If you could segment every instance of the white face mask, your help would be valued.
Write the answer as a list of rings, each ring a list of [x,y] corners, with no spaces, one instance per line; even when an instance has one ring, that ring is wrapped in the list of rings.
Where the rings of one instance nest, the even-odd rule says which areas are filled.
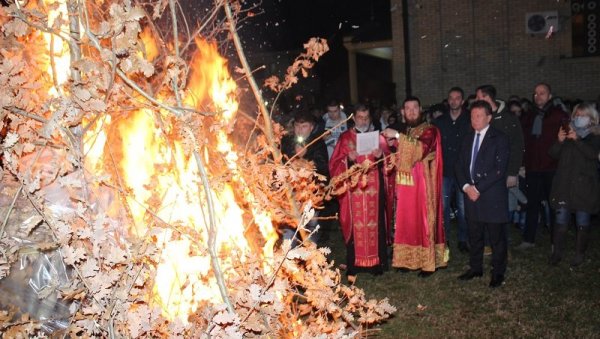
[[[575,116],[573,123],[576,128],[584,128],[589,126],[590,122],[590,117],[588,116],[577,116],[576,118]]]

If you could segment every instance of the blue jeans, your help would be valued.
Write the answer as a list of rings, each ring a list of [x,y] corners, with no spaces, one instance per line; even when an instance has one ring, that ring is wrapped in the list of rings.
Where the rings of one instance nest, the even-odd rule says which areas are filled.
[[[555,223],[563,225],[568,225],[570,222],[572,213],[564,207],[556,209],[556,218]],[[575,211],[576,225],[579,226],[589,226],[591,223],[591,214],[583,211]]]
[[[444,227],[447,241],[449,240],[450,228],[450,221],[451,203],[453,196],[455,200],[457,209],[456,215],[458,226],[458,242],[467,242],[468,238],[467,231],[467,224],[465,219],[464,204],[464,194],[461,188],[459,188],[455,177],[447,177],[443,176],[443,185],[442,190],[444,214]]]

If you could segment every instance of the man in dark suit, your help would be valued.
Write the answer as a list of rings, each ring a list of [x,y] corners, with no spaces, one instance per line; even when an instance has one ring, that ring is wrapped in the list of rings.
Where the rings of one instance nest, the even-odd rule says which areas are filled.
[[[481,100],[473,103],[471,110],[471,123],[473,130],[464,138],[458,160],[455,166],[455,172],[458,183],[465,193],[465,208],[470,244],[470,269],[459,277],[460,280],[469,280],[483,275],[484,229],[488,228],[492,250],[492,277],[489,286],[493,288],[502,286],[507,263],[507,244],[504,224],[509,221],[508,210],[508,194],[506,185],[507,169],[510,150],[508,136],[489,125],[492,118],[492,107],[486,102]]]

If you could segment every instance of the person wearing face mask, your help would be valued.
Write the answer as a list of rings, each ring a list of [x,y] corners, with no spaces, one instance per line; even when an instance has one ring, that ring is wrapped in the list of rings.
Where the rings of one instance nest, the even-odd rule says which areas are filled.
[[[572,123],[568,126],[561,127],[558,133],[558,140],[549,150],[549,154],[558,161],[558,167],[552,183],[552,190],[550,196],[550,204],[556,211],[556,217],[553,235],[553,250],[549,264],[558,265],[563,257],[566,235],[571,218],[574,213],[577,231],[576,238],[576,253],[571,263],[572,266],[577,266],[583,263],[585,251],[588,246],[592,215],[600,211],[600,189],[599,176],[597,168],[597,155],[600,150],[600,137],[599,114],[592,104],[582,103],[575,107],[572,114]]]
[[[392,169],[396,174],[395,186],[396,202],[396,211],[392,266],[402,271],[413,270],[419,270],[419,277],[429,277],[437,268],[447,266],[448,257],[443,220],[442,195],[442,178],[443,174],[441,134],[438,128],[425,121],[422,112],[420,101],[417,97],[407,97],[403,103],[402,111],[406,124],[406,129],[402,132],[391,127],[383,131],[383,135],[388,139],[389,146],[397,150],[391,157],[390,166],[385,168]]]
[[[373,274],[381,274],[387,269],[388,263],[387,249],[392,207],[390,203],[393,198],[393,186],[389,186],[389,177],[384,176],[382,158],[386,156],[389,152],[385,139],[380,135],[379,140],[379,147],[368,154],[357,154],[357,139],[359,134],[374,131],[370,113],[368,107],[363,104],[357,104],[353,118],[355,123],[354,127],[341,134],[329,162],[329,167],[333,182],[340,182],[341,186],[340,192],[337,196],[340,208],[339,219],[347,251],[347,278],[352,282],[358,272],[369,272]],[[346,178],[349,169],[356,165],[370,165],[363,169],[363,174],[358,177],[356,175]]]

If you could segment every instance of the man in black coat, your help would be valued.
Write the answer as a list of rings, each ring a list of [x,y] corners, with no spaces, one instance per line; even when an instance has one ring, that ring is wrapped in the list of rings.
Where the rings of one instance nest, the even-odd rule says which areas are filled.
[[[316,122],[314,117],[310,111],[305,110],[301,110],[294,113],[293,128],[293,133],[285,136],[282,140],[282,152],[288,159],[293,157],[302,158],[313,162],[317,173],[322,175],[329,179],[329,173],[327,147],[323,139],[313,142],[320,134],[316,127]],[[309,145],[308,148],[304,146]]]
[[[293,120],[293,133],[289,134],[282,138],[281,147],[283,155],[288,159],[295,158],[301,158],[313,162],[317,173],[323,175],[329,181],[329,168],[327,147],[323,139],[314,140],[320,136],[317,131],[315,118],[309,110],[300,110],[295,113]],[[327,217],[336,213],[331,207],[329,202],[325,202],[326,205],[324,210],[315,213],[315,217],[305,226],[311,231],[318,225],[316,216]],[[328,231],[331,227],[329,219],[324,222],[321,222],[322,230],[310,237],[315,242],[319,241],[324,230]],[[284,239],[291,239],[294,233],[294,229],[289,227],[282,227]]]
[[[442,143],[443,169],[443,185],[442,190],[444,214],[444,224],[446,240],[450,239],[450,222],[451,200],[455,200],[457,211],[456,215],[458,230],[457,234],[459,251],[464,253],[469,251],[468,246],[467,226],[464,213],[464,194],[461,189],[457,184],[454,171],[455,163],[458,158],[462,142],[465,137],[471,130],[471,124],[468,110],[462,107],[464,102],[464,91],[459,87],[454,87],[449,90],[447,99],[449,107],[442,115],[432,122],[440,131]]]
[[[480,100],[473,103],[471,110],[471,124],[474,130],[467,135],[463,141],[459,157],[455,166],[455,171],[458,183],[465,193],[465,208],[470,244],[470,269],[459,277],[460,280],[469,280],[483,275],[484,229],[488,229],[492,250],[492,277],[489,286],[493,288],[502,286],[507,263],[507,241],[505,224],[509,221],[508,210],[508,194],[506,182],[510,150],[508,136],[490,125],[492,118],[492,108],[487,102]]]

